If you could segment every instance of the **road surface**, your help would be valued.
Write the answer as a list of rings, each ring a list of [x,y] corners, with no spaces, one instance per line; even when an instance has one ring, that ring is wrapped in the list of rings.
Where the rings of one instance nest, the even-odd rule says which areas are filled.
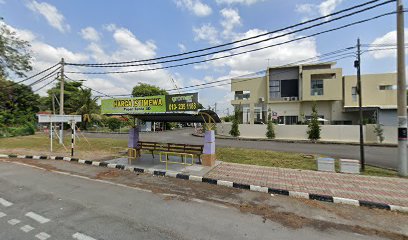
[[[255,149],[289,152],[293,152],[309,154],[320,154],[337,158],[360,159],[360,153],[359,146],[355,145],[335,144],[302,143],[287,143],[283,142],[232,140],[227,139],[217,139],[216,142],[217,146],[224,147],[246,148]],[[366,163],[371,165],[393,169],[397,169],[398,165],[397,158],[397,147],[387,147],[365,146],[365,151]],[[185,128],[187,129],[152,133],[141,133],[141,140],[146,141],[156,141],[178,143],[203,144],[203,138],[192,136],[191,134],[193,130],[190,128]],[[107,138],[115,138],[126,139],[128,138],[127,134],[102,134],[88,133],[86,137]]]
[[[293,199],[288,197],[272,197],[268,194],[258,193],[181,180],[122,171],[59,161],[19,160],[0,160],[0,240],[51,239],[68,239],[91,240],[112,239],[116,240],[129,239],[311,239],[403,239],[408,232],[407,216],[380,210],[376,211],[359,207],[338,205],[330,203],[318,203],[314,201]],[[363,221],[362,215],[368,219]]]

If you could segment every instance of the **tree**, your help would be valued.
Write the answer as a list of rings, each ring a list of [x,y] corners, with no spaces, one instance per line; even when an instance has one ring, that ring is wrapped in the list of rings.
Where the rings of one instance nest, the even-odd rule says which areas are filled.
[[[107,123],[108,127],[111,131],[115,131],[115,130],[120,128],[121,124],[121,121],[119,119],[112,117],[111,117],[107,119]]]
[[[30,46],[28,42],[18,38],[16,32],[12,31],[0,18],[0,77],[4,78],[8,76],[10,72],[13,73],[20,77],[25,77],[25,72],[32,69],[30,62],[31,58],[29,48]]]
[[[230,132],[229,132],[231,136],[237,137],[240,136],[239,125],[239,119],[240,111],[240,107],[236,107],[238,108],[235,108],[234,115],[232,121],[232,126]]]
[[[5,80],[0,77],[0,86],[8,86],[0,91],[0,108],[1,124],[8,126],[14,126],[23,125],[30,122],[34,122],[36,118],[35,114],[39,111],[38,104],[39,106],[39,95],[33,93],[30,87],[23,84],[11,84],[14,82]]]
[[[73,113],[80,115],[82,115],[82,120],[83,120],[81,124],[83,129],[87,129],[87,123],[93,121],[100,121],[100,111],[99,107],[96,102],[98,98],[94,98],[93,99],[92,94],[90,89],[85,89],[81,88],[77,96],[75,97],[77,101],[74,104],[76,105],[76,109],[78,109]]]
[[[319,125],[317,108],[316,103],[314,103],[312,109],[312,116],[310,121],[308,125],[308,131],[307,129],[308,138],[312,141],[316,141],[320,139],[320,132],[321,130]]]
[[[383,133],[383,129],[381,124],[376,124],[376,126],[374,128],[374,132],[380,141],[381,144],[384,140],[385,139]]]
[[[156,86],[144,83],[139,83],[133,88],[132,93],[133,97],[155,96],[158,95],[166,95],[168,94],[167,91]]]
[[[266,135],[268,139],[274,139],[275,137],[274,124],[272,120],[271,113],[268,114],[267,130]]]

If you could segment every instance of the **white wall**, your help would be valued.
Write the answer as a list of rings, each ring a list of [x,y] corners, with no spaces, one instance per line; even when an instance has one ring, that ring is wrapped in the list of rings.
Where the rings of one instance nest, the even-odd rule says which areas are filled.
[[[359,142],[359,125],[321,125],[321,141],[351,142]],[[276,139],[289,140],[308,140],[307,135],[307,125],[275,125],[275,129]],[[266,138],[267,125],[247,124],[239,124],[240,137],[247,138]],[[390,126],[383,126],[385,139],[383,143],[397,143],[397,128]],[[374,127],[373,125],[366,125],[363,129],[366,144],[367,143],[377,143],[377,137],[373,131]],[[221,123],[217,125],[217,134],[219,135],[230,136],[229,132],[231,129],[231,123]]]

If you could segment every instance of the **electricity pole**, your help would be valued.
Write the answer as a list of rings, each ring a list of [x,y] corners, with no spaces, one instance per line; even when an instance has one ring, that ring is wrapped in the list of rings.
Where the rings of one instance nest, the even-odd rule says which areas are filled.
[[[363,120],[362,99],[362,94],[361,77],[361,73],[360,69],[361,65],[361,55],[360,44],[360,40],[358,37],[357,42],[357,59],[354,63],[354,66],[357,70],[357,90],[356,88],[359,98],[359,123],[360,143],[360,162],[361,172],[364,172],[365,168],[365,164],[364,145],[364,139],[363,124]]]
[[[64,114],[64,58],[61,58],[60,79],[60,107],[59,114],[62,115]],[[60,135],[59,143],[62,144],[63,144],[63,122],[61,122]]]
[[[404,10],[402,0],[397,0],[397,66],[397,101],[398,129],[398,172],[400,176],[408,176],[407,144],[407,110],[406,87],[405,64],[405,51],[404,28]]]

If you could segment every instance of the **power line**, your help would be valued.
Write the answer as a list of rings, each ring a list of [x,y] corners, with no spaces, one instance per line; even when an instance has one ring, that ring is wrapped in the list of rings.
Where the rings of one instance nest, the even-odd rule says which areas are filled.
[[[134,67],[139,66],[154,65],[182,61],[197,58],[212,55],[242,48],[251,46],[265,42],[280,38],[287,36],[307,30],[323,25],[328,24],[335,21],[358,14],[386,4],[393,2],[395,0],[388,0],[390,1],[383,2],[379,4],[369,7],[335,18],[319,23],[306,27],[288,32],[275,36],[274,36],[254,42],[249,43],[242,45],[229,48],[211,52],[198,55],[175,59],[163,61],[149,63],[145,63],[126,65],[83,65],[79,64],[74,66],[89,67]]]
[[[66,65],[81,66],[86,66],[84,65],[93,66],[98,66],[120,64],[126,64],[140,62],[145,62],[159,60],[169,58],[177,57],[186,55],[190,55],[190,54],[209,50],[222,47],[231,45],[245,41],[253,39],[283,31],[293,28],[308,24],[313,22],[325,19],[325,20],[336,15],[368,5],[380,1],[378,0],[373,0],[367,2],[344,9],[327,15],[316,18],[303,22],[272,31],[254,36],[238,40],[231,42],[218,45],[197,50],[176,54],[169,55],[161,57],[140,60],[126,61],[121,62],[101,63],[79,64],[73,63],[69,63]],[[382,5],[395,1],[395,0],[391,1],[388,1],[381,4]]]
[[[308,38],[335,31],[355,25],[363,23],[377,19],[383,17],[397,13],[394,11],[382,14],[373,17],[343,25],[342,26],[323,31],[318,32],[313,34],[293,39],[283,42],[263,47],[249,50],[242,52],[232,54],[213,58],[181,64],[167,66],[150,69],[135,70],[119,71],[95,72],[80,72],[72,71],[66,73],[85,74],[93,75],[106,74],[115,74],[130,73],[141,72],[166,69],[190,65],[193,64],[202,63],[217,60],[244,54],[261,50],[273,47],[278,46]]]
[[[338,60],[342,59],[346,57],[355,57],[355,55],[349,52],[356,47],[347,47],[345,48],[326,53],[309,58],[274,67],[275,68],[280,68],[292,66],[296,64],[305,63],[303,64],[321,61],[324,59],[330,58],[324,61],[331,60]],[[227,81],[231,81],[231,79],[234,79],[258,75],[262,73],[266,74],[266,70],[262,70],[255,72],[246,74],[234,77],[218,80],[205,83],[188,86],[179,88],[180,90],[190,88],[195,88],[201,86],[209,85],[213,84]],[[116,97],[121,97],[132,96],[132,94],[120,94],[116,95],[110,95]],[[216,85],[208,87],[202,88],[196,88],[198,89],[202,89],[220,86],[231,84],[229,83],[226,84]],[[272,75],[280,75],[291,70],[287,70],[277,73],[272,73]],[[246,79],[240,80],[235,82],[240,82],[249,81],[253,79]],[[166,89],[166,91],[173,91],[178,89]],[[342,58],[337,58],[342,56],[346,56]],[[337,59],[329,59],[335,57]],[[190,90],[183,90],[186,91],[192,91]]]
[[[11,84],[7,86],[4,86],[4,88],[8,88],[17,84],[19,84],[29,80],[38,76],[54,68],[60,64],[58,63],[54,65],[35,74],[20,81],[16,82],[9,83]]]
[[[91,90],[92,91],[96,92],[105,96],[112,98],[114,98],[113,96],[109,95],[97,90],[91,88],[85,85],[80,81],[79,80],[75,80],[71,78],[64,74],[64,75],[68,80],[76,82],[81,82],[82,86]]]
[[[58,80],[58,78],[54,78],[53,80],[47,83],[35,90],[33,90],[33,92],[37,92],[47,86],[51,84],[57,80]]]
[[[57,72],[61,69],[60,68],[56,68],[58,69],[55,69],[51,72],[41,78],[30,84],[27,86],[31,86],[30,87],[46,80],[50,78]]]
[[[186,90],[182,91],[182,93],[188,91],[194,91],[211,88],[215,87],[224,86],[232,84],[232,82],[228,82],[230,83],[227,83],[216,85],[209,86],[205,87],[190,89],[191,90]],[[355,54],[349,54],[342,57],[334,59],[331,59],[331,61],[336,61],[348,58],[355,57]],[[234,83],[244,82],[246,81],[250,81],[254,79],[243,79],[241,80],[234,81]],[[277,75],[282,74],[285,72],[282,72],[278,73],[272,73],[272,75]],[[372,51],[380,51],[384,49],[372,49],[374,50],[369,50]],[[225,79],[227,80],[231,80],[234,78],[229,78],[231,79]],[[365,51],[361,53],[363,54],[368,51]],[[408,48],[407,46],[406,48]],[[336,57],[338,57],[337,55]],[[288,66],[290,66],[289,64]],[[169,89],[168,91],[170,91]]]

